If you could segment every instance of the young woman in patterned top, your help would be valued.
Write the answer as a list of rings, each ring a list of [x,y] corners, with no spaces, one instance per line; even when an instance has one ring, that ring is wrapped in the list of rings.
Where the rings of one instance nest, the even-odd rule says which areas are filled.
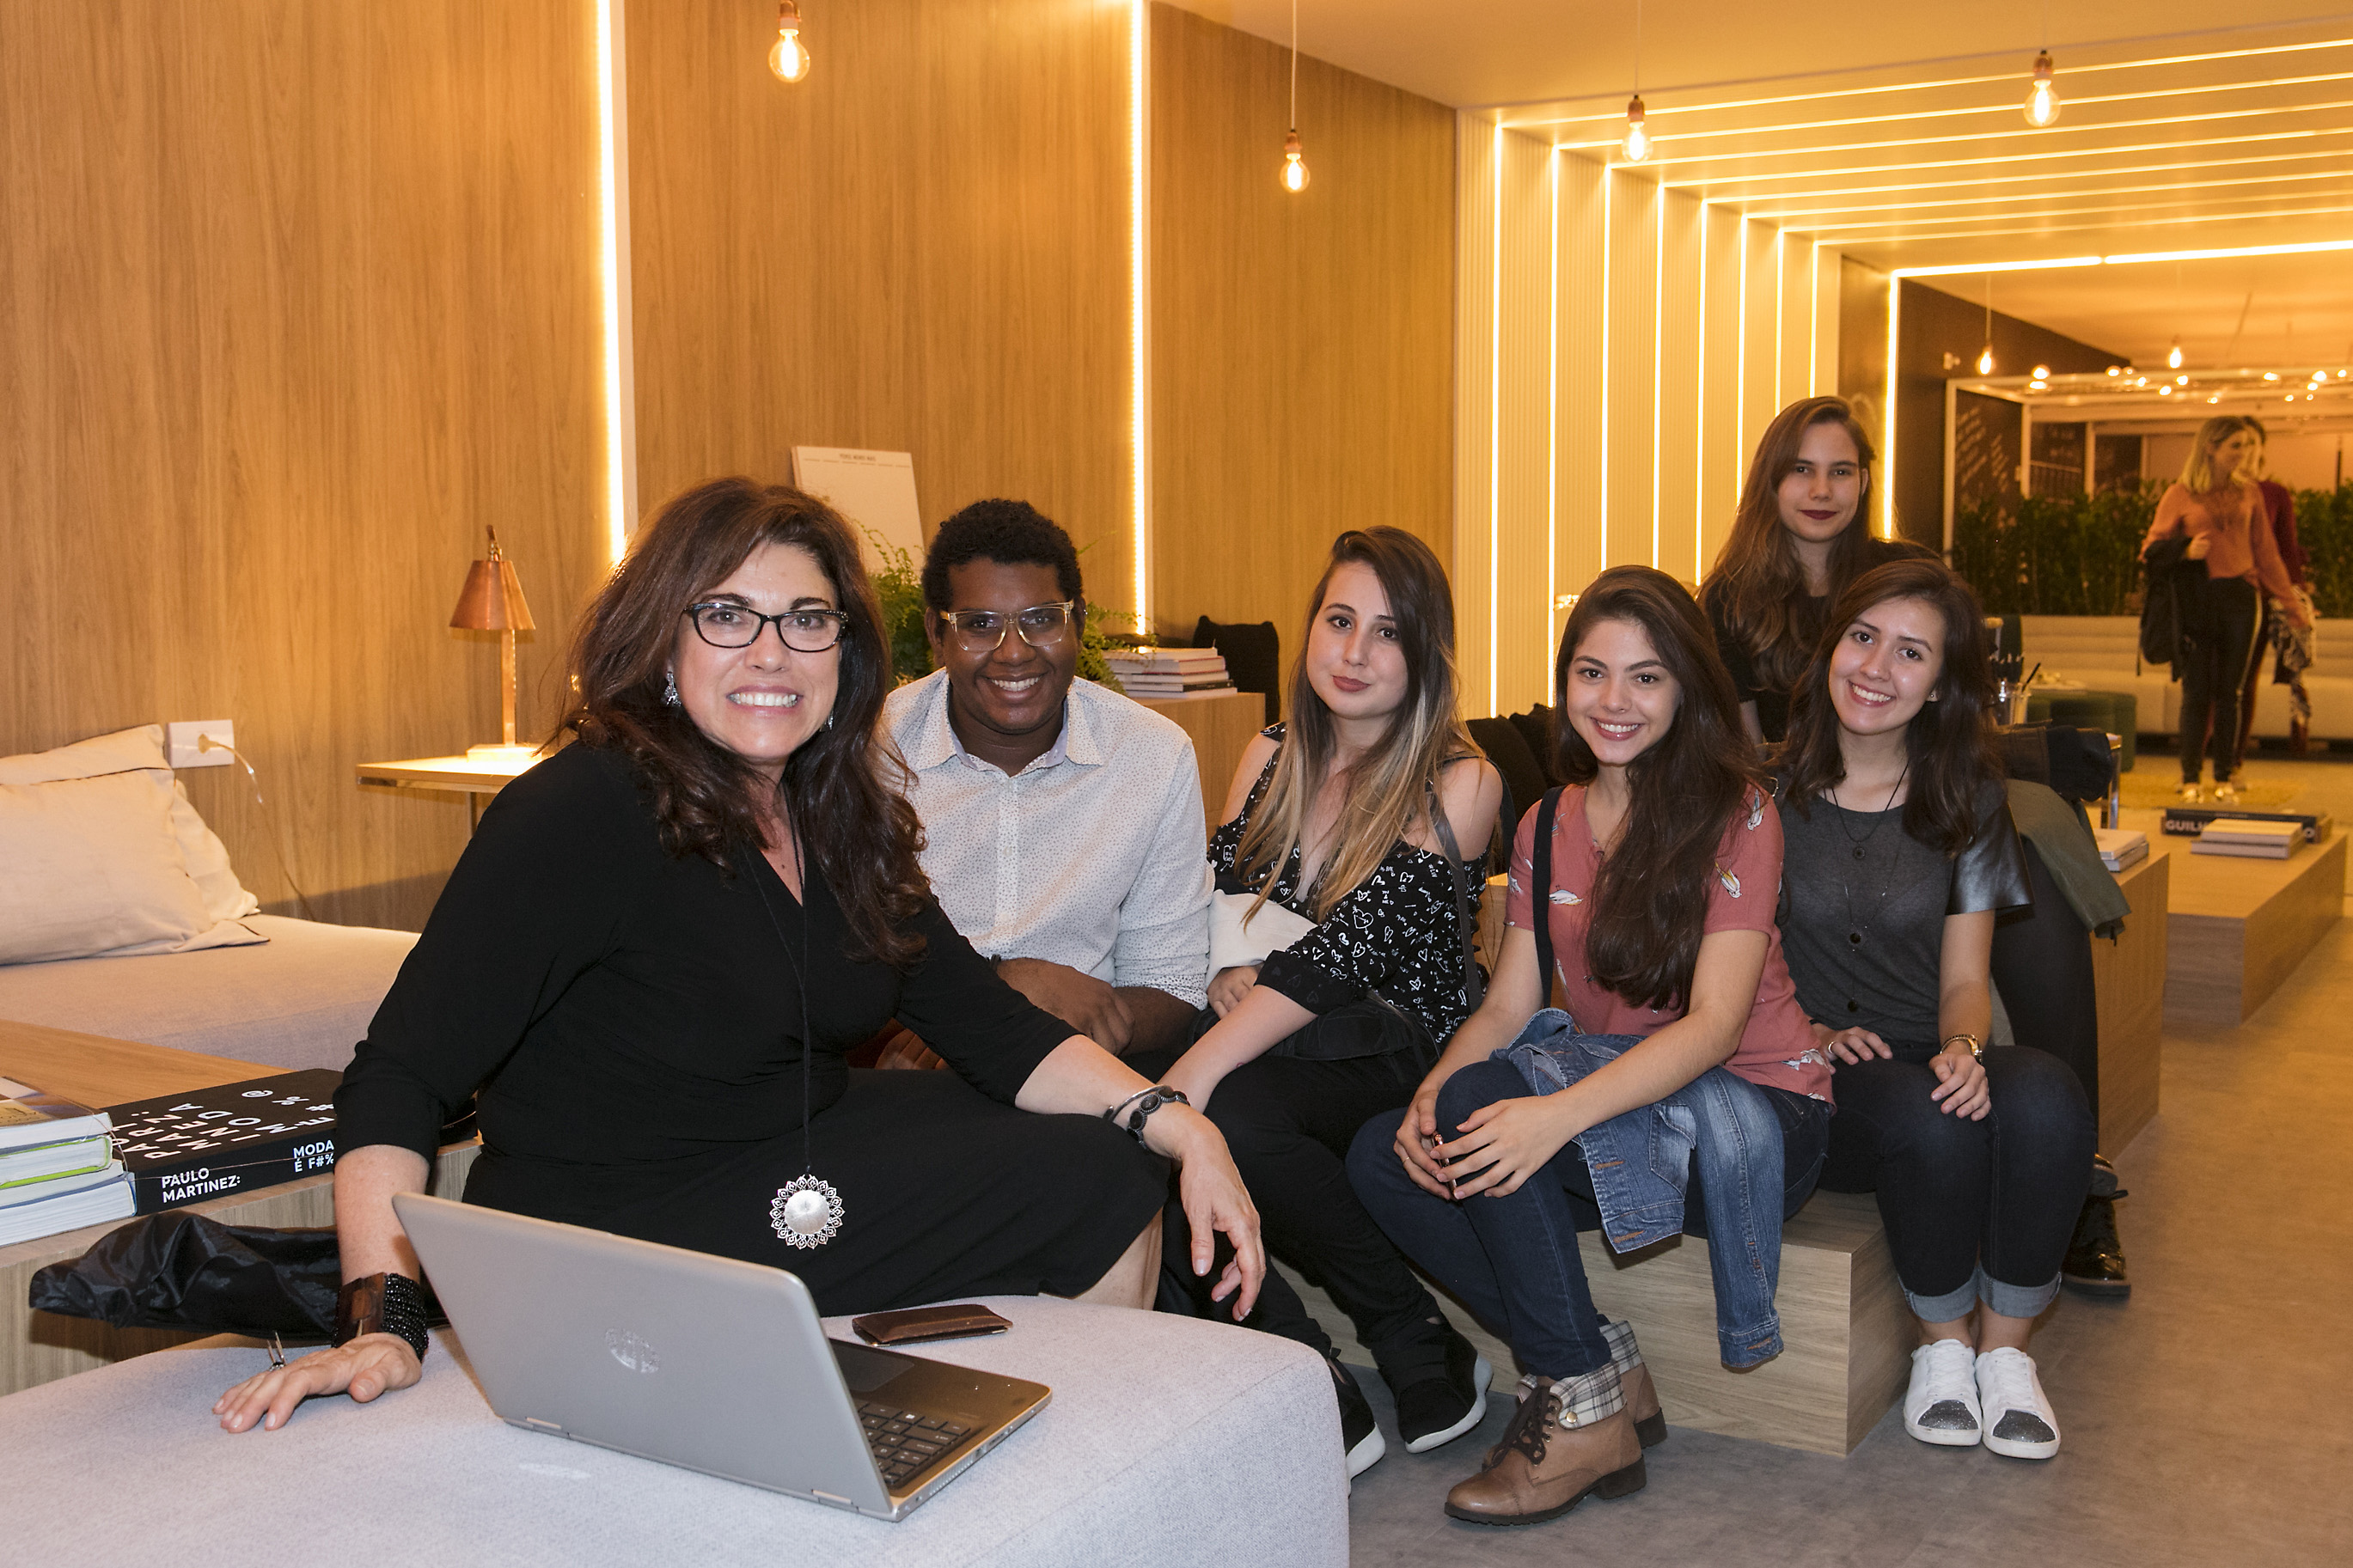
[[[1627,1251],[1684,1229],[1710,1236],[1721,1357],[1735,1368],[1756,1365],[1782,1348],[1773,1307],[1782,1219],[1810,1194],[1828,1136],[1830,1072],[1799,1009],[1772,920],[1781,862],[1780,824],[1754,776],[1733,686],[1699,606],[1671,576],[1645,567],[1619,567],[1597,578],[1568,619],[1556,666],[1558,770],[1570,780],[1542,837],[1540,805],[1516,835],[1505,939],[1492,990],[1401,1111],[1373,1119],[1360,1131],[1348,1162],[1356,1190],[1392,1238],[1509,1341],[1525,1373],[1519,1409],[1479,1473],[1452,1489],[1450,1515],[1489,1524],[1528,1524],[1564,1513],[1589,1493],[1622,1497],[1645,1484],[1641,1448],[1666,1436],[1665,1420],[1629,1324],[1600,1318],[1577,1250],[1578,1216],[1598,1208],[1612,1246]],[[1554,975],[1539,944],[1549,942],[1567,1013],[1545,1007]]]
[[[1316,1276],[1351,1321],[1397,1397],[1399,1429],[1410,1452],[1457,1437],[1478,1422],[1489,1371],[1355,1198],[1342,1162],[1365,1119],[1403,1104],[1430,1061],[1470,1010],[1460,885],[1475,896],[1484,868],[1449,866],[1452,846],[1483,848],[1498,812],[1503,786],[1458,720],[1451,589],[1436,556],[1414,535],[1383,527],[1341,534],[1314,593],[1291,687],[1289,721],[1255,739],[1240,763],[1211,851],[1220,895],[1258,920],[1309,930],[1258,963],[1235,963],[1212,975],[1202,1033],[1165,1072],[1137,1067],[1183,1091],[1228,1135],[1277,1253]],[[1382,1456],[1386,1444],[1361,1392],[1293,1291],[1273,1277],[1247,1324],[1298,1340],[1325,1355],[1332,1370],[1352,1476]],[[1198,1294],[1204,1280],[1174,1269],[1164,1277]]]

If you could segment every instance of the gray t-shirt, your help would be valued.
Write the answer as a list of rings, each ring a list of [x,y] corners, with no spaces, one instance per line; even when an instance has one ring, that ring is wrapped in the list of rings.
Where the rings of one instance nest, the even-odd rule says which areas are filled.
[[[1855,812],[1818,798],[1803,809],[1780,803],[1785,854],[1778,921],[1799,1004],[1812,1019],[1834,1030],[1860,1026],[1876,1032],[1902,1058],[1924,1061],[1938,1048],[1941,948],[1944,919],[1950,914],[2025,907],[2032,902],[2027,869],[2000,781],[1989,781],[1977,798],[1978,833],[1958,856],[1949,858],[1904,833],[1902,805],[1886,812]]]

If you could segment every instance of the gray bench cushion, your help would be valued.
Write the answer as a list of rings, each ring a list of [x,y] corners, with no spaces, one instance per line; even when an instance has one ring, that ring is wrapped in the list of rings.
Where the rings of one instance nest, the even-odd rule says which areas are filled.
[[[344,1068],[417,937],[412,933],[255,914],[243,921],[270,940],[264,944],[172,954],[93,958],[0,967],[0,1017],[287,1068]]]
[[[506,1426],[491,1413],[445,1331],[418,1385],[362,1408],[341,1397],[310,1403],[279,1433],[221,1434],[208,1410],[224,1388],[268,1364],[259,1351],[196,1348],[149,1355],[0,1398],[0,1475],[7,1478],[10,1560],[87,1562],[95,1541],[213,1542],[241,1564],[311,1568],[322,1560],[597,1564],[1066,1564],[1338,1565],[1347,1562],[1346,1487],[1329,1377],[1314,1354],[1285,1340],[1214,1323],[1039,1298],[991,1299],[1016,1327],[1004,1336],[925,1346],[925,1354],[1050,1384],[1052,1404],[902,1523],[879,1522],[753,1488]]]

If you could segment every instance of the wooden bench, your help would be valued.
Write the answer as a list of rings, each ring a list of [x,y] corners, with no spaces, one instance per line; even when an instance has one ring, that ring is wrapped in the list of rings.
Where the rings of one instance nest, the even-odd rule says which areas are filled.
[[[1777,1297],[1785,1346],[1784,1353],[1758,1368],[1736,1373],[1720,1364],[1706,1242],[1683,1236],[1621,1258],[1610,1253],[1598,1233],[1579,1236],[1584,1262],[1597,1304],[1605,1314],[1632,1322],[1671,1425],[1841,1457],[1851,1452],[1901,1394],[1918,1337],[1896,1277],[1874,1201],[1871,1196],[1818,1192],[1785,1226],[1781,1278]],[[1372,1363],[1346,1319],[1324,1292],[1292,1276],[1310,1310],[1354,1365]],[[1517,1374],[1511,1352],[1457,1306],[1448,1315],[1495,1367],[1494,1391],[1507,1395]]]
[[[264,1065],[15,1022],[0,1021],[0,1074],[99,1107],[262,1077],[283,1069]],[[123,1221],[115,1221],[0,1247],[0,1395],[202,1337],[190,1331],[119,1329],[97,1321],[34,1311],[26,1303],[32,1276],[45,1266],[79,1257]],[[224,1223],[286,1228],[332,1226],[333,1222],[332,1175],[327,1173],[284,1184],[187,1205]],[[480,1145],[470,1142],[442,1150],[432,1179],[432,1191],[458,1193]]]

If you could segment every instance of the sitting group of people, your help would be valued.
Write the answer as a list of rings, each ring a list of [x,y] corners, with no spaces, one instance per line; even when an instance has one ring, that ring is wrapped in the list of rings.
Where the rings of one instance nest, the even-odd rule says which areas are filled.
[[[1284,711],[1242,756],[1212,832],[1190,742],[1169,720],[1076,675],[1087,609],[1071,541],[1025,503],[981,501],[939,528],[922,576],[935,672],[894,689],[883,621],[851,529],[826,504],[788,488],[721,479],[678,496],[645,526],[577,632],[569,743],[498,795],[344,1077],[335,1210],[347,1285],[335,1344],[231,1389],[215,1408],[228,1431],[282,1426],[303,1397],[346,1391],[362,1402],[416,1381],[426,1349],[418,1268],[389,1199],[423,1187],[443,1121],[473,1099],[483,1141],[467,1201],[791,1269],[837,1315],[990,1293],[1042,1293],[1226,1318],[1311,1346],[1329,1365],[1351,1476],[1386,1449],[1370,1402],[1270,1254],[1328,1291],[1394,1394],[1398,1436],[1420,1452],[1477,1426],[1493,1370],[1440,1308],[1425,1275],[1508,1343],[1523,1374],[1511,1424],[1446,1510],[1488,1524],[1528,1523],[1637,1489],[1666,1423],[1631,1326],[1596,1310],[1576,1237],[1598,1226],[1620,1251],[1686,1232],[1708,1238],[1723,1362],[1744,1369],[1777,1355],[1781,1225],[1817,1187],[1875,1193],[1922,1340],[1903,1415],[1915,1437],[2045,1458],[2060,1432],[2025,1344],[2050,1301],[2094,1172],[2094,1118],[2075,1071],[2044,1050],[1990,1043],[1996,921],[2036,902],[1992,752],[1986,631],[1968,587],[1938,561],[1868,536],[1869,440],[1843,403],[1809,399],[1767,431],[1706,607],[1662,572],[1612,568],[1579,596],[1557,646],[1553,790],[1517,819],[1460,718],[1451,586],[1425,543],[1387,526],[1341,533],[1313,594]],[[1491,842],[1508,847],[1508,925],[1491,976],[1472,939]],[[856,1069],[849,1058],[894,1026],[893,1052],[946,1071]]]

